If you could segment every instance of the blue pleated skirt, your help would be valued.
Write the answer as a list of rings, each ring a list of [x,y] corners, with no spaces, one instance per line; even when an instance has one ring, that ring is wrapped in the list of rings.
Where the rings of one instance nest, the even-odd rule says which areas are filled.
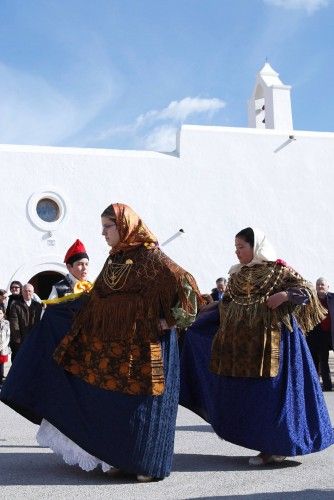
[[[283,325],[281,337],[279,373],[275,378],[246,378],[219,376],[210,372],[208,368],[210,359],[212,341],[219,325],[219,314],[217,309],[211,312],[203,313],[186,333],[181,358],[181,375],[180,404],[195,412],[210,423],[219,437],[237,445],[271,454],[287,456],[301,455],[316,452],[328,447],[334,443],[334,434],[316,371],[304,336],[294,318],[292,334]]]
[[[25,341],[18,354],[2,389],[0,399],[15,410],[36,424],[40,424],[43,418],[86,451],[106,463],[130,473],[141,474],[162,478],[170,474],[172,463],[179,388],[179,359],[176,332],[172,330],[161,338],[165,378],[165,390],[162,396],[134,396],[98,388],[68,373],[56,364],[52,356],[57,345],[70,328],[73,315],[81,306],[80,300],[69,303],[56,305],[48,308],[41,321]]]

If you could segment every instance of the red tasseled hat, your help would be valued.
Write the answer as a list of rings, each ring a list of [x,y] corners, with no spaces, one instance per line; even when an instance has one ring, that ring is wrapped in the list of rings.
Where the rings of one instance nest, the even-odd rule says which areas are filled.
[[[82,242],[78,239],[77,239],[74,244],[70,247],[66,253],[64,260],[65,263],[70,265],[72,266],[74,262],[75,262],[83,258],[85,258],[89,259],[88,255],[84,246]]]

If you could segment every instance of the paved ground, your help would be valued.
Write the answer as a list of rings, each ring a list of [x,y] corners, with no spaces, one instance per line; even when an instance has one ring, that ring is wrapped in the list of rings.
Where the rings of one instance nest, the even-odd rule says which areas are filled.
[[[211,431],[211,427],[190,412],[180,407],[178,416],[173,474],[169,477],[157,483],[139,484],[130,479],[114,480],[98,471],[86,473],[75,467],[68,466],[48,450],[37,446],[35,439],[36,427],[5,406],[0,402],[0,482],[1,486],[0,495],[2,500],[79,499],[87,500],[104,499],[176,499],[219,499],[262,500],[303,500],[334,499],[334,446],[320,453],[286,460],[282,466],[269,466],[261,468],[251,468],[248,464],[248,459],[254,452],[230,444],[221,440]],[[334,425],[334,391],[325,395],[332,420]]]

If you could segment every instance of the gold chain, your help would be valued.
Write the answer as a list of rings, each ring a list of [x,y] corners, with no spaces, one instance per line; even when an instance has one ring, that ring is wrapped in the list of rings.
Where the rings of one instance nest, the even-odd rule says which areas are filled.
[[[283,275],[283,267],[275,265],[272,269],[265,268],[262,266],[256,266],[240,271],[237,275],[233,275],[227,289],[227,293],[236,304],[244,306],[248,306],[264,302],[269,296],[273,290],[281,280]]]
[[[104,268],[102,275],[105,283],[110,289],[116,291],[121,290],[124,286],[126,282],[132,266],[133,262],[130,258],[124,263],[114,263],[110,258]]]

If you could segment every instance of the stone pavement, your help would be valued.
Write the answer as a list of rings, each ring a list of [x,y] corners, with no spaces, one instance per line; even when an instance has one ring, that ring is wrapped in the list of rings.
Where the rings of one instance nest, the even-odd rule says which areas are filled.
[[[281,465],[272,465],[260,468],[256,468],[248,466],[248,457],[254,455],[254,452],[222,441],[213,433],[210,426],[197,416],[180,406],[178,415],[173,472],[171,476],[160,482],[141,484],[136,482],[131,478],[114,480],[97,470],[87,473],[76,467],[67,466],[60,458],[51,453],[49,449],[39,447],[35,440],[36,427],[0,402],[0,482],[1,486],[0,497],[4,500],[80,499],[84,500],[111,499],[176,499],[217,499],[264,500],[303,500],[334,499],[334,446],[320,453],[288,459]],[[334,392],[324,394],[334,424]]]

